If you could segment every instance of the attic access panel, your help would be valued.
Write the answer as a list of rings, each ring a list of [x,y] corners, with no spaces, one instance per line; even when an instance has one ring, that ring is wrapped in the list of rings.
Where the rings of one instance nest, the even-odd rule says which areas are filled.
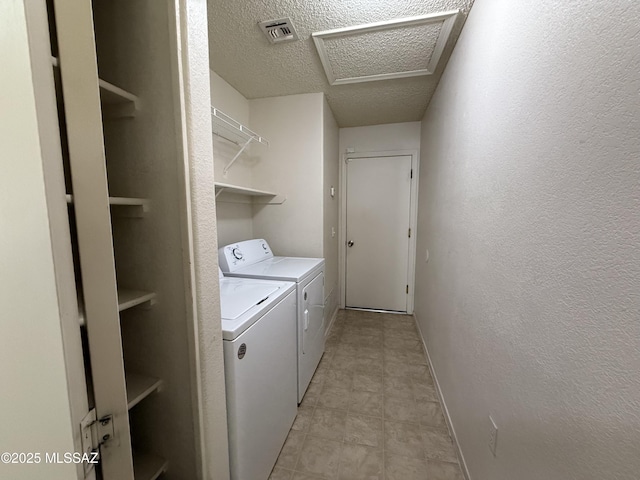
[[[435,72],[460,10],[444,12],[343,28],[312,33],[312,37],[315,44],[330,85],[348,84],[429,75]]]

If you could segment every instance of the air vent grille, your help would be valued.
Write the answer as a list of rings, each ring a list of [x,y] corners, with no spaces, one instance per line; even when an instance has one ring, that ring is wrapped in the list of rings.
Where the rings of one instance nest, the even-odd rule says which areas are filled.
[[[272,44],[296,41],[298,40],[298,36],[290,19],[288,18],[283,18],[272,20],[263,21],[258,24],[267,38]]]

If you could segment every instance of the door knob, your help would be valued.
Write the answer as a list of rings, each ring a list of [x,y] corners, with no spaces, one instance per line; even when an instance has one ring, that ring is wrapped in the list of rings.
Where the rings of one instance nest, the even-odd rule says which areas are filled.
[[[352,247],[354,245],[354,241],[350,240],[351,241],[348,241],[347,245],[349,246],[347,247]]]

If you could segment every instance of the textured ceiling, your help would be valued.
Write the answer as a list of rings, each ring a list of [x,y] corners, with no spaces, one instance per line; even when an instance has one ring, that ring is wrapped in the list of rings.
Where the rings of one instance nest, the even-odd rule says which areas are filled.
[[[326,0],[316,2],[305,0],[241,1],[237,0],[208,0],[208,10],[211,68],[248,99],[304,93],[324,92],[338,123],[342,127],[413,121],[421,119],[472,4],[473,0]],[[456,9],[462,10],[435,75],[344,85],[329,85],[311,36],[314,32],[446,11]],[[351,37],[327,41],[326,46],[333,64],[342,72],[365,74],[425,68],[440,26],[436,24],[370,34],[358,41]],[[290,16],[300,38],[297,42],[271,45],[257,25],[259,21]]]

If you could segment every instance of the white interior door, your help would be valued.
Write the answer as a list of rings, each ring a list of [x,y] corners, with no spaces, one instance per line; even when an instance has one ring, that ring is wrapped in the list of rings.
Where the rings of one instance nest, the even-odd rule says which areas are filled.
[[[412,157],[408,155],[398,156],[361,158],[349,159],[347,164],[346,187],[346,307],[366,308],[406,312],[408,297],[409,238],[411,198],[411,179]]]

